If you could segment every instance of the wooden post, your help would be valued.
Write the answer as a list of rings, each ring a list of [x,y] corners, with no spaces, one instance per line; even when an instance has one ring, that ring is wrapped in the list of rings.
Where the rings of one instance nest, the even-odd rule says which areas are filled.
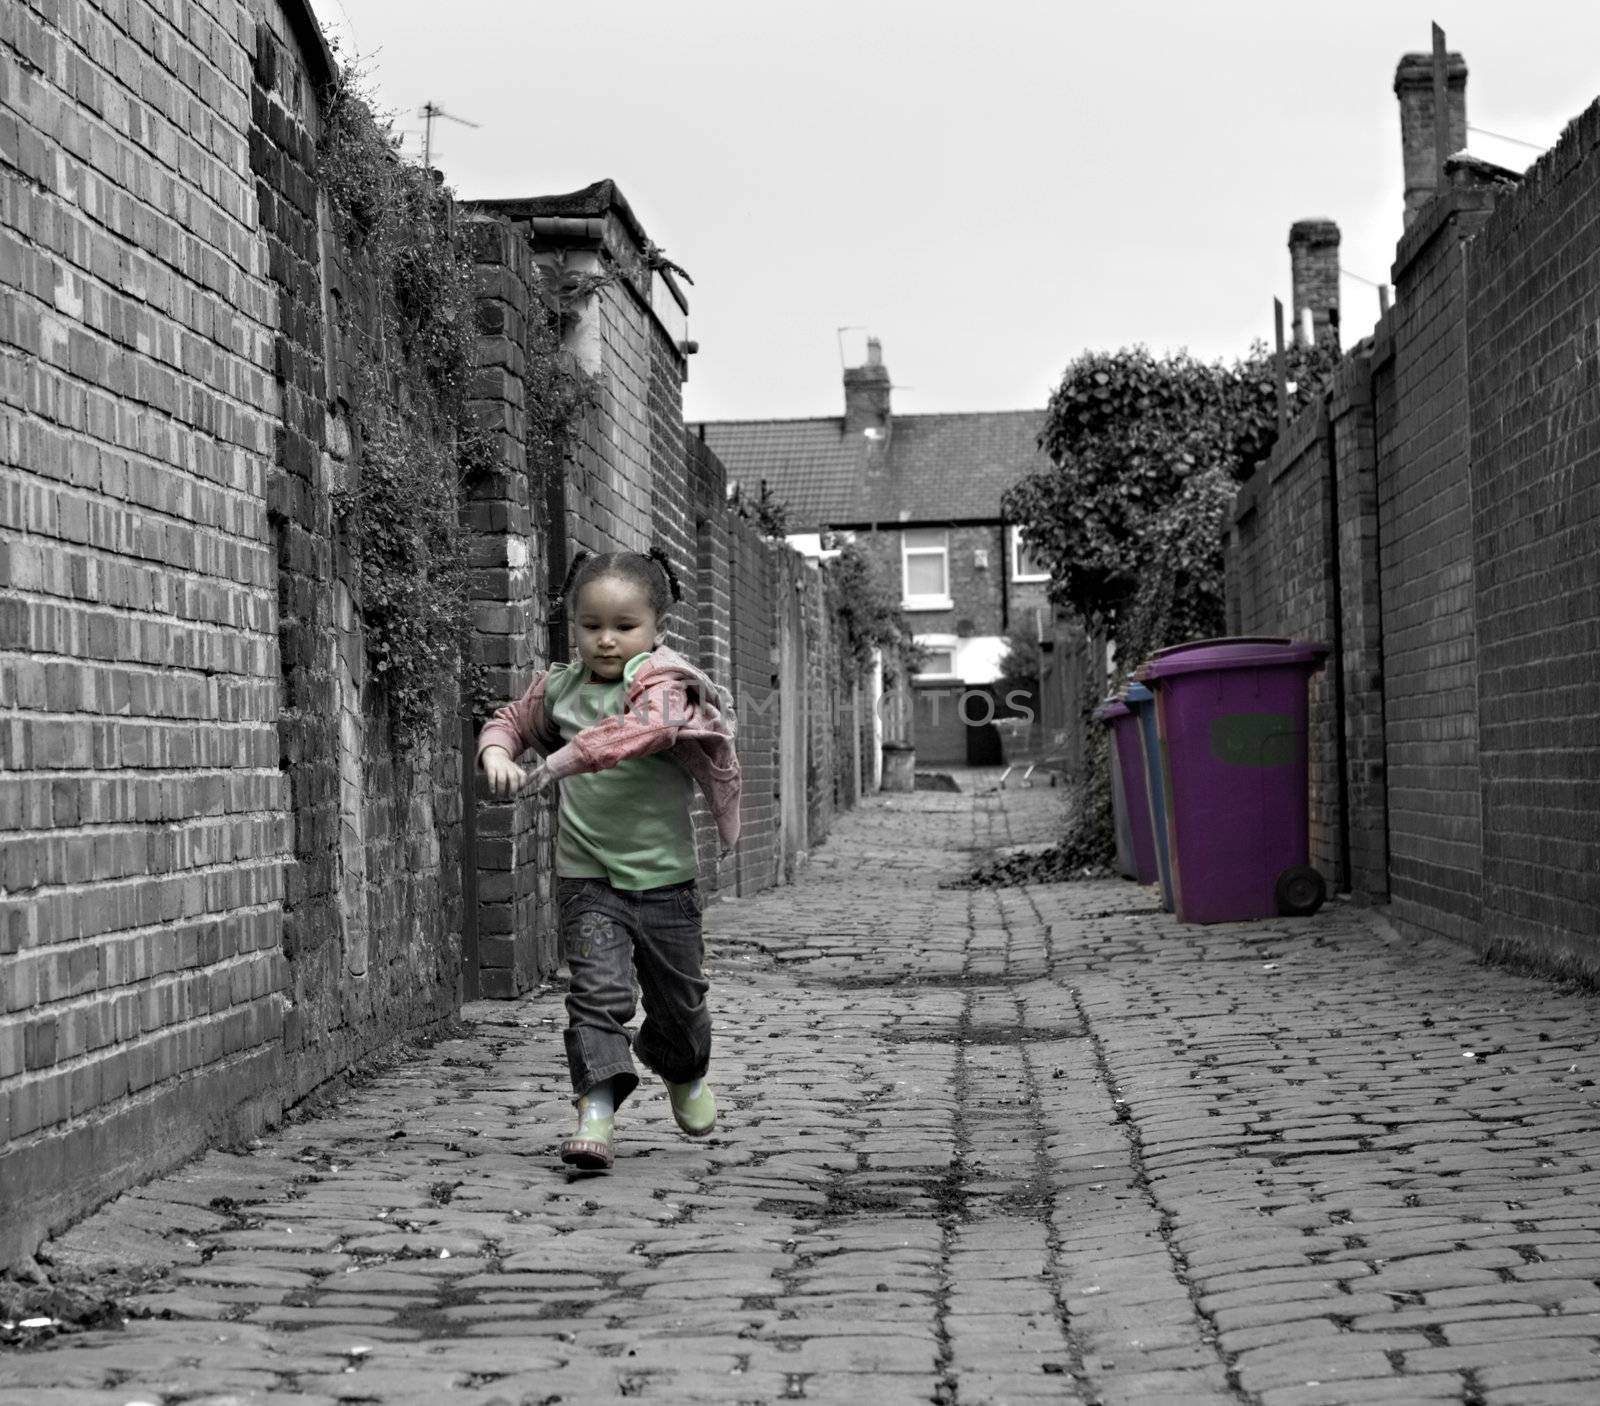
[[[1442,194],[1445,187],[1445,164],[1450,154],[1450,120],[1448,94],[1448,61],[1445,33],[1435,22],[1432,26],[1432,66],[1436,176],[1436,193]]]
[[[1278,435],[1281,440],[1286,434],[1288,423],[1288,400],[1285,352],[1284,311],[1281,299],[1274,297],[1275,340],[1276,346],[1274,361],[1277,407]]]

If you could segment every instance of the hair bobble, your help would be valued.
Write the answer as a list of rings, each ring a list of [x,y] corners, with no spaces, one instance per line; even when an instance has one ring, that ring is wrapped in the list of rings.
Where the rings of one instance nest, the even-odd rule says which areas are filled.
[[[582,564],[594,555],[586,549],[580,549],[572,559],[566,576],[560,589],[559,595],[561,599],[566,599],[570,592],[575,577]]]
[[[683,598],[678,578],[669,556],[661,546],[654,545],[649,548],[647,556],[657,562],[661,567],[668,581],[673,601],[678,603]]]

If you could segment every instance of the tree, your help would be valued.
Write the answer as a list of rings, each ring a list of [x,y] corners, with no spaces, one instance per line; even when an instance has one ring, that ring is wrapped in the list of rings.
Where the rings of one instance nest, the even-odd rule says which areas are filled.
[[[1222,554],[1228,514],[1236,487],[1266,459],[1276,439],[1277,410],[1272,360],[1259,342],[1247,357],[1230,365],[1202,362],[1183,352],[1157,359],[1145,347],[1085,354],[1069,365],[1049,404],[1041,444],[1052,466],[1019,482],[1003,496],[1003,511],[1022,525],[1025,542],[1051,569],[1050,597],[1115,642],[1122,658],[1135,658],[1177,640],[1220,633],[1222,626]],[[1318,393],[1337,354],[1328,350],[1294,348],[1288,354],[1291,415]]]

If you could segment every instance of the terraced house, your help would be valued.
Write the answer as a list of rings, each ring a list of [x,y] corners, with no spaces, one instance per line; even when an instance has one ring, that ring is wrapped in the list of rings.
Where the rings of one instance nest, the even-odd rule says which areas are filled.
[[[844,415],[818,418],[707,422],[694,428],[750,494],[764,485],[787,509],[791,539],[812,550],[849,533],[899,588],[906,619],[928,655],[916,682],[915,738],[919,765],[991,764],[1002,759],[1000,733],[987,721],[992,709],[978,694],[995,695],[1007,639],[1050,640],[1051,612],[1046,599],[1047,573],[1033,560],[1000,506],[1005,489],[1048,463],[1038,444],[1045,410],[895,415],[891,406],[892,382],[877,338],[869,338],[866,364],[844,370]],[[1011,711],[1001,696],[993,699],[997,717]]]

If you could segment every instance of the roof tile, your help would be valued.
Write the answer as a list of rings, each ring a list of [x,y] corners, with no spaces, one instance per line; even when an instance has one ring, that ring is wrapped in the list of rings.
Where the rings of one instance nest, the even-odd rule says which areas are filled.
[[[792,530],[813,530],[827,523],[917,521],[999,517],[1002,492],[1028,474],[1048,467],[1049,461],[1038,445],[1047,412],[1040,410],[894,416],[882,455],[865,436],[846,441],[842,418],[707,422],[703,427],[705,440],[726,466],[730,476],[753,486],[764,478],[773,496],[789,506]]]

